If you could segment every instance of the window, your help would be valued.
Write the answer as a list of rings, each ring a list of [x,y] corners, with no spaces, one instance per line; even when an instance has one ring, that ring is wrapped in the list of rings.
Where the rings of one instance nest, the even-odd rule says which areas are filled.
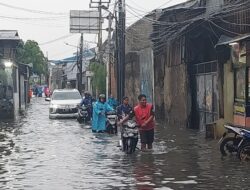
[[[54,92],[52,96],[52,99],[57,100],[70,100],[81,99],[81,96],[79,92]]]

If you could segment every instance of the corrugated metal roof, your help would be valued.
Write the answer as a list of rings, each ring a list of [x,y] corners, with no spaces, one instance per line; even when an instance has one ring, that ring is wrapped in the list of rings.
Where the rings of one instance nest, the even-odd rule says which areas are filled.
[[[72,63],[78,62],[77,61],[77,55],[76,55],[60,60],[50,60],[50,62],[57,64]],[[88,60],[93,58],[95,55],[95,53],[91,50],[93,49],[86,49],[88,50],[84,50],[83,53],[83,59],[84,59]],[[80,56],[79,54],[78,57]]]
[[[250,38],[250,34],[248,33],[249,34],[240,35],[234,38],[233,38],[223,35],[220,37],[219,42],[214,46],[217,47],[223,45],[229,45],[231,43],[238,42],[244,40],[246,40]]]
[[[16,30],[0,30],[0,40],[20,40],[20,38],[18,34],[18,31]]]

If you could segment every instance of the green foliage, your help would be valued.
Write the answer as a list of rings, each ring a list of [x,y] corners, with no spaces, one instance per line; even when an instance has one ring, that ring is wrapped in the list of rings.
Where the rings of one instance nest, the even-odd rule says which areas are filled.
[[[33,73],[34,73],[40,76],[42,74],[46,75],[48,71],[47,70],[47,61],[37,42],[32,40],[29,40],[25,42],[27,43],[22,42],[20,43],[18,48],[17,49],[17,62],[25,64],[29,64],[32,63],[33,65]]]
[[[93,62],[91,63],[90,64],[90,72],[91,70],[94,74],[93,78],[92,79],[92,83],[93,89],[97,90],[100,93],[104,93],[105,95],[106,87],[106,69],[105,65],[99,63]]]

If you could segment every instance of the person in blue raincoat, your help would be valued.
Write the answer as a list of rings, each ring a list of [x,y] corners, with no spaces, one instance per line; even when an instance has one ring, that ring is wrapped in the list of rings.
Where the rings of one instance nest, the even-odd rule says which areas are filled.
[[[94,103],[93,106],[93,114],[92,127],[92,131],[95,132],[104,132],[106,129],[106,112],[113,111],[113,109],[109,104],[105,102],[105,96],[104,94],[100,94],[99,96],[99,100]]]
[[[113,97],[112,93],[108,99],[108,103],[112,108],[116,109],[117,105],[118,107],[118,103],[117,100]]]

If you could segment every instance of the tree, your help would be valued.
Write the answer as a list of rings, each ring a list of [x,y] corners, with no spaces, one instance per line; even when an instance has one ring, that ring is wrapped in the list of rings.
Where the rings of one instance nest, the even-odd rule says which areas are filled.
[[[40,48],[37,42],[32,40],[29,40],[25,42],[27,43],[21,42],[19,45],[17,49],[17,62],[25,64],[29,64],[32,63],[33,65],[33,73],[36,74],[41,77],[42,73],[43,75],[47,75],[48,70],[47,69],[47,60]]]
[[[99,63],[93,62],[91,63],[90,64],[90,72],[91,70],[94,74],[92,80],[92,85],[94,90],[95,88],[96,95],[98,95],[98,93],[102,93],[105,94],[106,88],[106,69],[105,65]]]

